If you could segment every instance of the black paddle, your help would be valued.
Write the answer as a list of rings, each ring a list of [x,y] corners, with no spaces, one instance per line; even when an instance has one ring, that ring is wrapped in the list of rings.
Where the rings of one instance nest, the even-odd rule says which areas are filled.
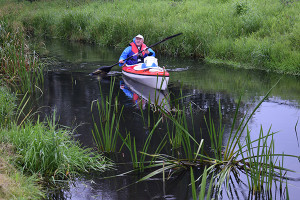
[[[119,64],[119,62],[116,63],[110,66],[103,66],[95,70],[94,72],[90,73],[90,75],[105,74],[109,72],[112,68],[113,67]],[[166,38],[152,45],[151,45],[145,49],[143,50],[142,51],[142,52],[150,48],[159,44],[168,40],[177,36],[181,35],[183,33],[179,33],[174,35],[173,35]],[[137,55],[138,53],[135,54],[123,60],[125,61]]]

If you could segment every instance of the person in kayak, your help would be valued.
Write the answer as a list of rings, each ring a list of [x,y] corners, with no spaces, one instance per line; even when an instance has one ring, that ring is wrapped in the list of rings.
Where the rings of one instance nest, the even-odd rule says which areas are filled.
[[[124,64],[129,65],[133,65],[138,63],[142,63],[144,62],[144,58],[148,56],[154,56],[155,58],[155,53],[151,48],[147,49],[146,50],[147,46],[144,43],[144,38],[143,36],[139,34],[133,40],[128,47],[124,50],[119,59],[119,66],[123,66]],[[133,56],[132,58],[125,60],[126,59],[131,56],[132,56]],[[134,54],[138,54],[134,56]]]

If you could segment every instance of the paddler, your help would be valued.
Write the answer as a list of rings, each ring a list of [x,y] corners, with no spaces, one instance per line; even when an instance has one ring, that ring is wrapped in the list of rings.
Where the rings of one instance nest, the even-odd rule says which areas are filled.
[[[124,65],[124,60],[131,56],[135,54],[138,54],[125,61],[125,64],[128,65],[133,65],[138,63],[142,63],[144,62],[144,58],[148,56],[154,56],[155,58],[155,53],[151,48],[147,49],[146,50],[147,46],[144,43],[144,38],[142,35],[138,34],[129,45],[123,52],[120,57],[119,61],[119,65],[121,66]]]

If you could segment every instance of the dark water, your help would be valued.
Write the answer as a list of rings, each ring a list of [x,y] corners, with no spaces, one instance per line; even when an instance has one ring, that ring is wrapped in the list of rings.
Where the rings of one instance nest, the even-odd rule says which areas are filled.
[[[207,142],[208,136],[205,131],[204,115],[208,115],[209,107],[213,119],[217,122],[220,103],[225,129],[225,140],[228,135],[240,95],[243,94],[238,116],[239,121],[248,109],[253,110],[258,102],[268,91],[274,85],[280,80],[267,99],[255,113],[249,124],[252,138],[258,138],[261,124],[266,133],[270,126],[273,132],[279,132],[274,136],[276,152],[290,154],[299,155],[300,122],[297,123],[300,117],[300,77],[274,74],[261,71],[238,69],[219,65],[205,64],[200,61],[161,57],[157,57],[160,66],[164,66],[170,71],[170,80],[168,90],[162,93],[156,93],[159,97],[159,101],[165,102],[164,96],[168,98],[165,109],[170,110],[174,108],[175,102],[179,97],[184,96],[180,101],[181,106],[188,108],[191,104],[193,111],[194,128],[197,138],[203,138]],[[120,123],[121,130],[130,132],[136,139],[138,146],[143,144],[149,133],[149,128],[143,123],[140,108],[147,114],[147,99],[151,89],[123,79],[120,68],[115,66],[109,76],[102,78],[87,75],[99,66],[115,64],[122,50],[115,50],[99,47],[95,45],[85,45],[54,40],[45,42],[45,48],[40,52],[52,58],[51,68],[45,76],[45,85],[42,96],[38,99],[36,107],[42,107],[43,114],[50,115],[55,110],[60,118],[59,123],[76,129],[74,133],[75,138],[81,142],[83,146],[95,147],[91,131],[93,125],[91,109],[92,102],[108,94],[112,79],[115,80],[113,95],[119,95],[120,105],[124,105],[124,120]],[[50,195],[50,198],[63,199],[192,199],[189,186],[190,178],[188,173],[182,173],[168,181],[164,188],[162,181],[158,178],[132,185],[122,190],[117,190],[132,183],[141,177],[130,175],[112,179],[102,179],[103,174],[90,174],[77,181],[66,190]],[[285,158],[285,167],[300,171],[298,159]],[[299,181],[290,181],[289,192],[291,199],[300,193],[297,189],[300,185]],[[247,198],[247,188],[236,186],[241,200]],[[123,165],[119,167],[119,171],[109,172],[109,175],[123,171],[130,170],[130,166]],[[153,142],[158,144],[163,136],[156,135]],[[117,158],[123,161],[129,158],[125,153],[124,158]],[[294,174],[290,175],[294,178],[299,178]],[[200,137],[200,128],[203,132]],[[100,94],[100,84],[102,92]]]

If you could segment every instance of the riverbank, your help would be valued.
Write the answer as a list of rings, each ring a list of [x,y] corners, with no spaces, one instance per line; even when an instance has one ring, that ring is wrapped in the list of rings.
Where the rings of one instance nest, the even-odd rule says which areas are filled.
[[[106,159],[103,155],[96,152],[89,148],[82,147],[80,143],[75,141],[73,137],[73,130],[59,126],[54,110],[52,117],[49,117],[42,121],[36,113],[31,113],[32,108],[26,109],[27,103],[34,98],[35,91],[40,88],[43,83],[43,71],[42,64],[39,60],[38,56],[33,55],[20,29],[12,24],[3,23],[0,28],[0,50],[1,59],[0,78],[0,199],[40,199],[45,196],[43,188],[43,183],[47,183],[53,188],[58,187],[60,183],[65,183],[83,173],[94,171],[102,172],[112,167],[112,163]]]
[[[6,133],[4,127],[9,126],[13,117],[14,111],[16,108],[15,100],[16,100],[15,96],[11,93],[4,87],[0,86],[0,149],[0,199],[20,199],[18,198],[27,199],[42,199],[45,195],[42,191],[41,187],[38,183],[39,179],[36,174],[30,176],[26,175],[25,176],[21,170],[16,168],[13,164],[20,156],[16,151],[15,147],[11,144],[6,141],[3,141],[3,137]]]
[[[148,45],[155,43],[161,39],[179,32],[184,34],[154,48],[157,52],[173,56],[200,58],[208,62],[229,63],[235,67],[254,68],[290,74],[300,74],[300,31],[299,1],[282,1],[272,0],[260,1],[256,0],[250,1],[238,1],[234,0],[220,1],[198,1],[194,0],[180,1],[166,1],[160,0],[147,2],[123,0],[121,1],[66,1],[41,1],[16,3],[12,2],[4,4],[10,8],[14,6],[6,18],[24,26],[26,32],[34,36],[51,37],[56,37],[79,41],[89,42],[105,46],[112,46],[123,49],[138,32],[144,36]],[[18,12],[17,7],[22,7],[22,13]]]
[[[86,148],[82,148],[80,144],[72,139],[72,131],[58,126],[55,119],[55,112],[52,118],[42,122],[38,120],[33,123],[26,114],[20,125],[15,122],[19,121],[17,107],[15,95],[8,90],[1,86],[0,89],[0,109],[1,113],[0,122],[0,177],[0,199],[22,198],[23,199],[41,199],[44,195],[42,183],[51,183],[53,188],[72,179],[83,173],[88,172],[92,170],[102,172],[110,168],[113,164],[104,157],[103,155]]]
[[[0,143],[0,154],[1,152],[0,159],[0,199],[41,199],[45,197],[45,195],[42,191],[42,187],[37,184],[39,179],[35,176],[26,176],[20,171],[15,168],[10,162],[11,158],[20,156],[13,152],[13,146],[8,144]]]

